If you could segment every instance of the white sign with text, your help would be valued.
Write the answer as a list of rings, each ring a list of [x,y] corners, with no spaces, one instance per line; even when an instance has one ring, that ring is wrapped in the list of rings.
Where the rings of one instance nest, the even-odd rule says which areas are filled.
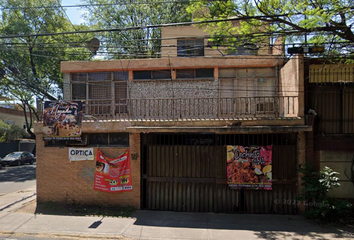
[[[94,160],[94,152],[93,148],[69,148],[69,160],[72,161],[77,161],[90,160]]]

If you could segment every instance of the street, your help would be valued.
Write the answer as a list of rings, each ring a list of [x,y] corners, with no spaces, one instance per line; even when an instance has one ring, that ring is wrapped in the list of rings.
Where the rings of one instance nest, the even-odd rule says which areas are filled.
[[[0,196],[10,193],[28,189],[36,186],[36,164],[32,165],[29,165],[25,164],[27,165],[17,166],[7,166],[0,169]]]
[[[21,204],[30,199],[35,197],[36,193],[36,164],[32,165],[26,165],[19,166],[6,166],[0,170],[0,211],[9,211],[15,207],[17,207]]]

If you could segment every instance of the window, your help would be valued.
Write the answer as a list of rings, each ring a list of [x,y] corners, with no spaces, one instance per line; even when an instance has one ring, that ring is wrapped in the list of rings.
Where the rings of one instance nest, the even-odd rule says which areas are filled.
[[[152,71],[152,75],[153,79],[171,79],[171,71],[169,70],[154,70],[156,71]]]
[[[127,105],[128,83],[127,83],[129,75],[127,71],[121,71],[117,72],[101,72],[79,73],[71,73],[71,100],[85,100],[86,102],[84,109],[84,114],[104,114],[127,113]],[[115,102],[115,105],[112,103]]]
[[[83,134],[82,137],[83,141],[82,142],[74,141],[46,141],[45,146],[48,147],[54,147],[63,146],[61,147],[70,146],[93,146],[97,147],[97,146],[101,147],[106,146],[112,146],[129,147],[129,133],[125,133],[121,132],[119,133],[95,133]]]
[[[177,69],[176,76],[177,79],[186,79],[203,78],[214,78],[214,69],[212,68],[208,68],[206,69]]]
[[[146,80],[151,79],[151,71],[135,71],[134,70],[133,75],[134,80]]]
[[[169,70],[154,70],[152,71],[135,71],[133,72],[133,76],[134,80],[167,80],[171,79],[171,71]]]
[[[187,57],[200,56],[204,56],[204,39],[188,39],[184,40],[177,40],[177,56],[180,57]]]
[[[228,55],[257,55],[259,47],[256,44],[252,43],[233,43],[231,47],[229,47],[227,56]]]
[[[210,68],[211,69],[198,69],[194,70],[196,71],[196,78],[209,78],[214,76],[214,69]]]
[[[109,136],[109,141],[110,145],[128,146],[129,146],[129,133],[110,133]]]

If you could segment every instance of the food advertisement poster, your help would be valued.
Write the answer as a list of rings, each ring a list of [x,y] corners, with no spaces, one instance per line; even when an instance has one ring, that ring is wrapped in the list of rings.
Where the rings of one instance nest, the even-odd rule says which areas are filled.
[[[257,189],[272,190],[272,146],[255,146],[249,147],[239,146],[232,146],[228,145],[227,148],[227,183],[231,189]]]
[[[67,102],[59,101],[61,102],[49,101],[44,102],[43,121],[43,135],[44,140],[81,140],[81,133],[82,111],[82,102]]]
[[[113,158],[109,158],[103,155],[100,149],[97,149],[96,166],[95,176],[94,183],[94,189],[97,190],[107,192],[113,192],[130,191],[132,190],[131,169],[130,164],[129,149],[123,152],[119,157]]]

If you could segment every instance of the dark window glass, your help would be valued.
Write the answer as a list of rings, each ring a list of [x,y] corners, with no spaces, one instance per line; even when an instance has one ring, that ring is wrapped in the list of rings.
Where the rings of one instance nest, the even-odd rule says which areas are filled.
[[[178,69],[176,74],[176,78],[182,79],[186,79],[187,77],[187,79],[194,78],[194,70],[192,69]]]
[[[151,79],[151,71],[134,71],[133,73],[133,77],[135,80],[144,79]]]
[[[204,56],[204,39],[189,39],[185,40],[177,40],[177,56],[180,57],[185,57],[200,56]]]
[[[129,133],[110,133],[110,145],[116,145],[125,146],[129,147]]]
[[[123,71],[119,72],[114,72],[113,76],[114,80],[128,80],[129,76],[129,73],[126,71]]]
[[[72,81],[86,81],[87,79],[87,73],[72,73],[71,75]]]
[[[94,134],[89,134],[89,144],[92,145],[108,145],[108,133],[98,133]]]
[[[196,77],[199,78],[212,78],[214,75],[214,69],[210,68],[211,69],[196,69]]]
[[[72,99],[75,100],[85,100],[86,98],[86,83],[73,83],[72,86]]]
[[[153,75],[153,79],[171,79],[171,71],[169,70],[155,70],[157,71],[152,71]]]
[[[230,47],[228,51],[228,55],[257,55],[259,47],[255,44],[251,43],[244,43],[236,42],[238,43],[234,43],[232,47]]]
[[[88,73],[89,82],[90,81],[96,81],[107,80],[111,80],[111,72],[96,72],[92,73]]]

